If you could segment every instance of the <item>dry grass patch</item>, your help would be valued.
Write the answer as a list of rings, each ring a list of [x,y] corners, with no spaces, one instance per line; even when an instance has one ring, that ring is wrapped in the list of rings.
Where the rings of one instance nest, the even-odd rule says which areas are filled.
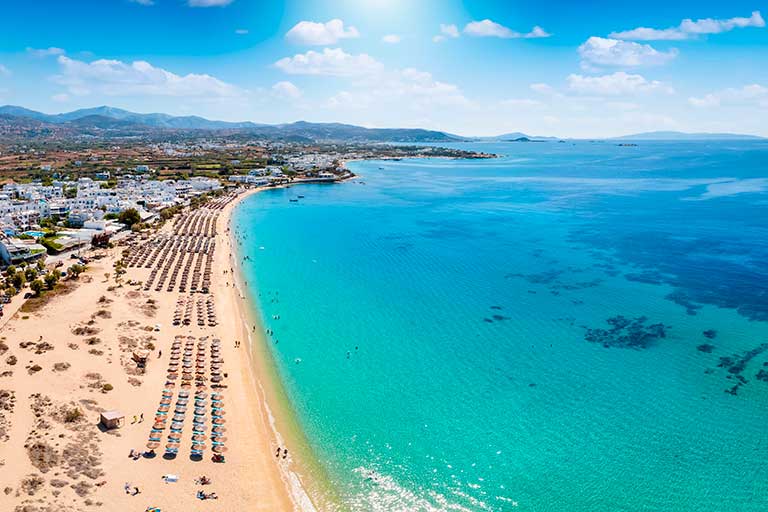
[[[33,313],[38,311],[45,307],[49,302],[57,297],[68,295],[78,287],[77,282],[70,280],[59,282],[53,290],[49,290],[38,296],[32,297],[26,300],[24,304],[20,307],[20,311],[24,313]]]

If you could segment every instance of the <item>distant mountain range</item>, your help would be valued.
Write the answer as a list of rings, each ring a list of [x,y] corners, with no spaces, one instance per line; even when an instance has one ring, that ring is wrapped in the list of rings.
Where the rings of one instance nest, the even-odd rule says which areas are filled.
[[[520,132],[513,132],[489,137],[479,137],[474,140],[493,142],[511,142],[534,141],[543,141],[560,140],[556,137],[550,136],[538,136],[530,135]]]
[[[520,142],[561,140],[550,136],[533,136],[518,132],[508,133],[492,137],[464,137],[440,131],[404,128],[374,129],[339,123],[313,123],[302,121],[286,124],[271,125],[248,122],[231,122],[210,120],[197,116],[176,116],[160,113],[142,114],[107,106],[76,110],[72,112],[56,114],[47,114],[17,106],[0,106],[0,138],[14,139],[100,137],[105,138],[122,138],[126,137],[156,139],[199,137],[211,135],[225,135],[231,137],[244,137],[293,142],[390,142],[441,143],[474,141],[493,142]],[[761,139],[757,136],[733,134],[690,133],[658,131],[617,137],[609,140],[647,141],[652,140],[716,140]]]
[[[207,132],[233,136],[240,135],[249,137],[299,142],[345,141],[350,142],[458,142],[466,139],[442,132],[420,129],[372,129],[351,125],[335,123],[311,123],[302,121],[288,124],[271,125],[248,122],[236,122],[214,121],[196,116],[173,116],[161,113],[141,114],[106,106],[79,110],[58,114],[47,114],[16,106],[1,106],[0,111],[0,135],[34,138],[45,137],[99,136],[104,137],[143,137],[156,138],[173,134],[179,136],[202,136]]]
[[[247,128],[262,126],[249,122],[236,123],[220,121],[212,121],[196,116],[182,116],[178,117],[160,113],[140,114],[112,107],[106,106],[78,110],[66,113],[56,114],[47,114],[16,106],[1,106],[0,113],[20,117],[25,117],[48,123],[59,124],[86,119],[99,122],[99,118],[107,118],[120,121],[124,121],[136,125],[142,125],[156,128],[179,129],[198,129],[209,130]]]
[[[614,140],[621,140],[644,141],[656,140],[661,141],[677,141],[716,140],[755,140],[764,139],[764,137],[743,134],[721,133],[688,133],[673,131],[653,131],[611,138]]]

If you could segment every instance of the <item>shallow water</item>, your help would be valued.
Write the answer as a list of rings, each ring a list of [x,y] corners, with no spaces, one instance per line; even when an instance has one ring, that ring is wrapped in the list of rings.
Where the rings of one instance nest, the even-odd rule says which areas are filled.
[[[643,143],[638,147],[582,142],[460,145],[505,155],[498,160],[415,160],[351,163],[360,178],[342,185],[305,185],[254,195],[239,206],[235,217],[247,279],[266,326],[274,331],[270,347],[295,413],[315,453],[350,510],[717,511],[760,511],[768,509],[768,344],[768,258],[768,144],[756,142],[698,143]]]

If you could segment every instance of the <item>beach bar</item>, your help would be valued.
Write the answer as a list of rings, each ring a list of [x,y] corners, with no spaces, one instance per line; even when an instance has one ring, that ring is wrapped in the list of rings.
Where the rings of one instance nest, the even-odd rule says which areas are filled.
[[[106,429],[110,429],[119,428],[124,425],[125,421],[125,415],[119,411],[115,410],[110,411],[105,411],[100,414],[100,422]]]

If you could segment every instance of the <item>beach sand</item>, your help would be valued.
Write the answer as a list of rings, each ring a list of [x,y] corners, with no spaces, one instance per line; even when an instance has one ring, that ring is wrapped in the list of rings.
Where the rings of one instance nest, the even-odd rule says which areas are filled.
[[[152,505],[165,511],[230,510],[294,510],[311,508],[311,502],[296,489],[297,480],[287,468],[292,459],[275,459],[278,439],[271,425],[263,389],[254,371],[247,343],[246,306],[228,271],[234,251],[226,229],[236,201],[232,201],[219,214],[211,287],[219,322],[216,327],[171,326],[178,293],[143,291],[142,287],[126,284],[117,288],[111,272],[124,247],[110,249],[106,258],[90,263],[88,271],[68,284],[67,293],[56,295],[36,312],[19,311],[2,326],[0,353],[0,443],[0,509],[54,511],[111,509],[143,511]],[[155,458],[129,459],[130,449],[144,450],[165,380],[170,345],[176,335],[220,337],[224,361],[227,443],[226,464],[212,463],[210,445],[201,461],[189,459],[191,421],[187,420],[177,458],[166,461],[162,456],[166,435]],[[98,428],[99,411],[117,409],[126,415],[126,425],[108,432]],[[130,359],[134,347],[153,347],[145,373],[137,376]],[[151,269],[129,268],[123,282],[145,280]],[[198,489],[218,494],[218,501],[200,501],[195,496]],[[213,483],[202,487],[194,484],[195,477],[207,475]],[[161,477],[167,474],[179,475],[179,482],[166,484]],[[141,491],[135,497],[124,492],[125,483]],[[131,423],[141,413],[145,419],[142,423]],[[170,232],[172,222],[167,222],[162,232]],[[114,389],[104,392],[103,384],[110,384]],[[235,339],[244,343],[236,349]],[[75,409],[84,413],[78,419]]]

